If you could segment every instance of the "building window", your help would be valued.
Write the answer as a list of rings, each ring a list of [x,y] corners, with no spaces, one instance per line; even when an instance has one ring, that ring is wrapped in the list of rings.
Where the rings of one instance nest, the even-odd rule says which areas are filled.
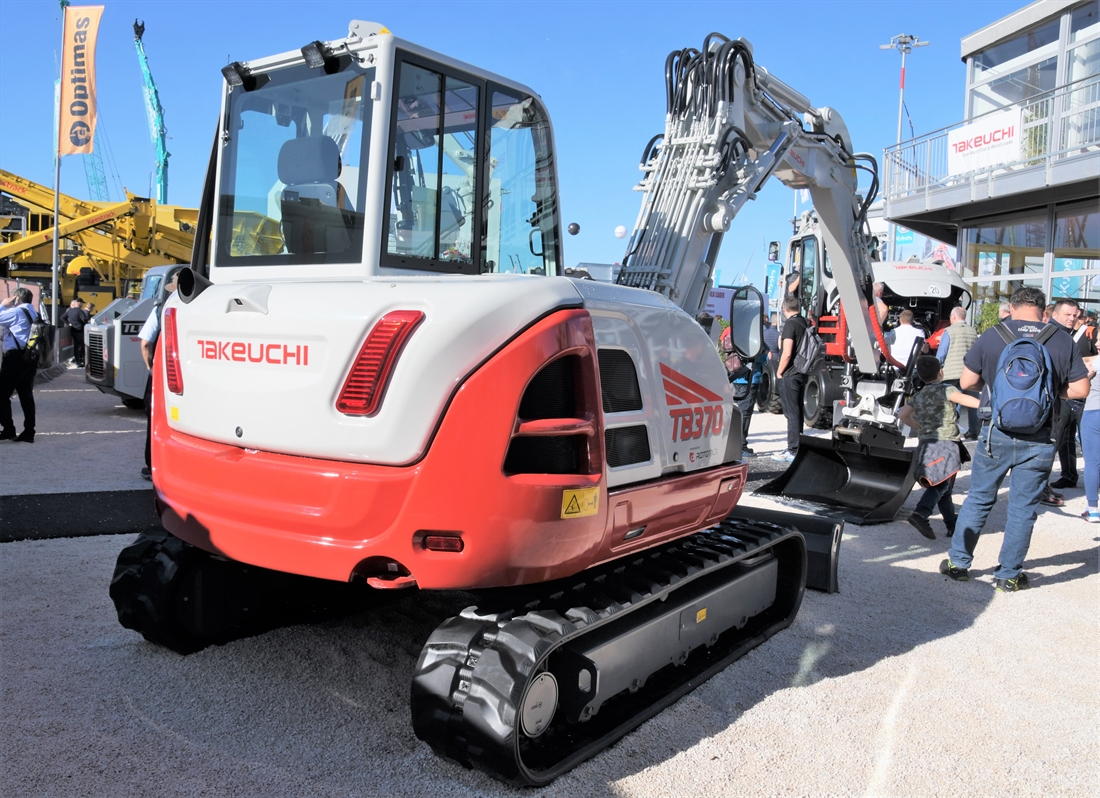
[[[1068,297],[1088,301],[1100,300],[1100,213],[1093,204],[1057,210],[1056,214],[1054,236],[1054,255],[1051,294],[1052,298]]]
[[[1042,275],[1049,230],[1046,212],[966,229],[966,252],[962,273],[965,278],[983,278],[1004,277],[1010,275]]]
[[[1043,290],[1043,280],[1041,276],[1036,276],[1030,278],[992,281],[984,280],[967,280],[966,283],[973,302],[980,306],[985,303],[990,302],[998,303],[1010,300],[1013,293],[1021,287],[1031,287]]]
[[[1014,71],[1025,61],[1033,60],[1040,51],[1056,49],[1059,37],[1060,22],[1059,18],[1054,18],[993,47],[974,55],[974,66],[975,76],[980,75],[982,80]]]
[[[1020,103],[1055,88],[1057,83],[1057,58],[1050,58],[1043,61],[976,87],[972,91],[969,113],[972,118],[988,112]]]
[[[1056,88],[1100,73],[1100,24],[1096,2],[1087,2],[1067,13],[1046,21],[1009,39],[971,56],[971,78],[967,96],[967,118],[973,118],[995,110],[1026,102],[1030,99]],[[1063,40],[1062,30],[1067,30],[1068,34]]]
[[[1098,11],[1100,7],[1095,1],[1083,5],[1072,11],[1070,30],[1070,43],[1076,43],[1097,36],[1100,32],[1100,15]]]

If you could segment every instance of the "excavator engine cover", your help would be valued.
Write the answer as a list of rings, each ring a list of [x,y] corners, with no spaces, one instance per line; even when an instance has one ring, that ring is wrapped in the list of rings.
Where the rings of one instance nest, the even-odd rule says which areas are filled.
[[[781,497],[814,505],[819,514],[860,525],[891,522],[904,503],[914,484],[915,450],[904,448],[904,437],[890,430],[871,426],[858,428],[839,428],[832,440],[802,435],[795,459],[783,475],[756,490],[756,494]]]

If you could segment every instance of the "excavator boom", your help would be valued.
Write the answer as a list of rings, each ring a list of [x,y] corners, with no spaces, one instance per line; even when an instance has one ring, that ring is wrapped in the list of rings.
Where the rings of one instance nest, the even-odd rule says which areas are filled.
[[[860,369],[874,373],[879,363],[868,305],[873,281],[863,228],[867,202],[858,195],[856,160],[870,157],[854,154],[846,126],[835,109],[814,107],[808,99],[754,63],[750,43],[711,33],[700,50],[688,49],[673,52],[666,62],[666,125],[664,133],[653,138],[644,150],[640,167],[645,176],[635,189],[643,193],[643,201],[618,278],[620,284],[651,289],[665,295],[693,316],[701,310],[712,285],[712,275],[722,240],[738,212],[773,176],[793,189],[810,190],[832,255],[842,301],[852,319],[863,318],[849,337]]]
[[[831,441],[802,436],[798,457],[783,477],[767,486],[764,491],[825,506],[840,517],[862,523],[892,519],[912,487],[912,459],[894,412],[873,404],[887,390],[902,397],[911,382],[886,375],[887,389],[862,398],[857,389],[862,376],[881,380],[885,369],[884,344],[873,306],[873,276],[865,214],[877,190],[877,164],[872,156],[855,152],[845,122],[833,108],[815,106],[810,100],[755,63],[750,43],[711,33],[700,48],[675,51],[666,60],[666,123],[664,133],[651,139],[641,158],[643,200],[617,282],[659,292],[694,316],[701,311],[712,287],[714,268],[722,241],[738,211],[773,177],[792,189],[810,192],[831,265],[844,332],[840,346],[846,364],[844,418]],[[858,193],[858,168],[873,175],[866,199]]]

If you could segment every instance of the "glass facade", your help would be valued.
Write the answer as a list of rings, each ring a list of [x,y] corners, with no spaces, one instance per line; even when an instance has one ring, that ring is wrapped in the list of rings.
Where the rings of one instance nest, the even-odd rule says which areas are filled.
[[[963,256],[960,260],[960,271],[977,303],[1007,301],[1018,287],[1029,286],[1043,290],[1050,302],[1063,298],[1075,299],[1088,309],[1100,310],[1100,206],[1095,202],[1068,206],[1052,206],[1037,212],[986,222],[963,230]]]
[[[1095,0],[1090,0],[1057,17],[1044,21],[1001,42],[970,56],[966,111],[970,118],[1026,101],[1064,84],[1100,74],[1100,17]]]
[[[1018,33],[969,57],[967,111],[970,118],[1019,103],[1023,108],[1024,137],[1043,134],[1054,139],[1043,146],[1072,155],[1093,153],[1096,129],[1100,129],[1100,85],[1095,78],[1100,72],[1100,3],[1090,0]],[[1085,309],[1100,311],[1100,201],[1095,197],[1086,202],[1053,204],[987,218],[960,228],[958,268],[973,295],[975,318],[984,303],[1007,301],[1018,287],[1031,286],[1043,290],[1050,302],[1063,298],[1077,299]],[[1036,96],[1073,83],[1064,91],[1044,97]],[[1031,117],[1045,123],[1030,130]],[[1026,196],[1020,195],[1017,207],[1026,207]]]

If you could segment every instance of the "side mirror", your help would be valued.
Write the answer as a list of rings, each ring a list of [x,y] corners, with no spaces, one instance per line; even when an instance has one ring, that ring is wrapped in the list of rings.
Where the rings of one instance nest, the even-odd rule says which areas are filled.
[[[768,254],[768,260],[772,262],[778,262],[780,258],[780,243],[777,241],[772,241],[769,243]]]
[[[742,358],[749,359],[755,358],[763,351],[764,345],[763,333],[766,305],[762,295],[755,287],[747,286],[734,289],[729,316],[731,323],[731,341],[735,350]]]

